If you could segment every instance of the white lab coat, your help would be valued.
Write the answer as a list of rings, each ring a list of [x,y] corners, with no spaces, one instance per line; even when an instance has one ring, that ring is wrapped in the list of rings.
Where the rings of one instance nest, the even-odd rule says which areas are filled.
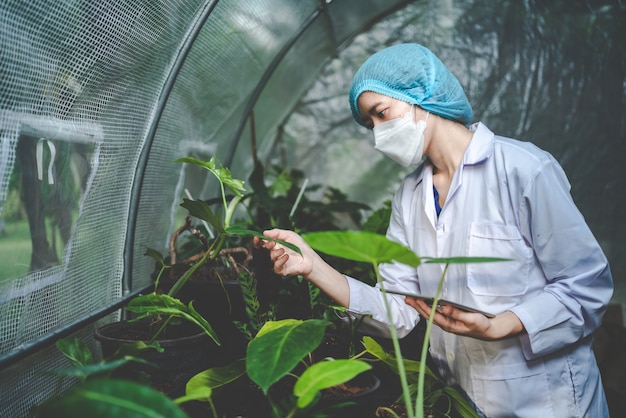
[[[552,156],[529,143],[496,136],[482,123],[471,126],[474,135],[452,181],[444,207],[438,218],[435,209],[431,166],[427,162],[405,178],[394,199],[388,237],[405,245],[423,257],[483,256],[512,259],[505,262],[450,265],[440,297],[496,314],[509,310],[519,317],[525,328],[524,334],[497,341],[485,341],[447,333],[433,326],[430,352],[444,380],[463,389],[486,417],[608,417],[608,412],[599,373],[592,350],[592,333],[598,326],[614,289],[607,260],[570,196],[570,185],[561,167]],[[423,264],[416,269],[400,264],[381,265],[385,288],[434,295],[443,269],[443,265]],[[350,288],[350,310],[374,315],[369,325],[372,332],[388,336],[387,317],[380,290],[348,277]],[[406,335],[419,320],[417,312],[404,303],[404,298],[391,296],[393,320],[399,335]]]

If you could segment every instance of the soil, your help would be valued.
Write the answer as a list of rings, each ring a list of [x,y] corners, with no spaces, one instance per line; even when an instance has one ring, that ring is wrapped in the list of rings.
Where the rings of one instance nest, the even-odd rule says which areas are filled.
[[[376,418],[407,418],[407,413],[406,408],[404,404],[395,403],[385,408],[391,409],[396,415],[393,414],[387,410],[381,407],[376,410]],[[431,409],[424,409],[424,418],[435,418],[436,416]]]
[[[342,383],[342,384],[326,389],[322,390],[322,397],[331,398],[341,398],[348,397],[360,394],[368,391],[374,387],[374,384],[364,385],[355,385],[351,383]]]
[[[127,326],[116,328],[106,333],[107,336],[117,338],[128,341],[149,341],[159,328],[161,323],[152,319],[148,319],[132,323],[127,323]],[[183,321],[178,324],[171,324],[166,327],[165,331],[160,334],[157,340],[161,341],[189,337],[202,333],[202,330],[196,325]]]

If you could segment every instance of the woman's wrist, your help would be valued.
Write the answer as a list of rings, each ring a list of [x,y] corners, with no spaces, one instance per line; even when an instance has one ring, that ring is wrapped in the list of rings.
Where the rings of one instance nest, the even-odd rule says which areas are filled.
[[[491,320],[491,324],[487,333],[488,338],[492,340],[496,340],[505,338],[519,334],[524,331],[524,326],[520,319],[512,311],[505,311]]]

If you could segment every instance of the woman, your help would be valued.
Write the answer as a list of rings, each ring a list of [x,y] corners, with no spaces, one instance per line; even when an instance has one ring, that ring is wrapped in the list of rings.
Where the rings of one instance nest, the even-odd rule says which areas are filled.
[[[529,143],[497,136],[481,123],[469,126],[473,112],[457,79],[428,49],[415,43],[392,46],[371,56],[354,76],[349,99],[355,121],[374,130],[375,148],[404,166],[420,163],[417,169],[405,178],[394,198],[388,238],[409,247],[419,255],[435,257],[474,256],[496,256],[512,261],[449,266],[442,291],[442,298],[496,314],[493,318],[444,305],[435,311],[430,352],[441,376],[448,384],[460,386],[474,402],[479,412],[490,417],[607,417],[608,411],[598,370],[592,350],[592,334],[599,324],[612,294],[612,279],[607,260],[569,194],[569,182],[553,156]],[[335,271],[292,231],[266,230],[268,236],[292,242],[302,249],[302,257],[270,241],[257,242],[269,250],[276,272],[283,275],[302,274],[340,304],[356,312],[372,314],[372,332],[389,335],[381,291]],[[442,271],[442,265],[424,264],[415,269],[398,263],[380,266],[386,289],[434,296]],[[428,318],[432,308],[421,300],[393,295],[391,302],[394,324],[400,336],[406,335],[421,317]]]

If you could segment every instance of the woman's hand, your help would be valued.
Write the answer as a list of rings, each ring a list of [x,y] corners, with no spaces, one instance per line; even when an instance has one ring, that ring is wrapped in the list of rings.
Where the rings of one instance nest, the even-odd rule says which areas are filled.
[[[507,310],[493,318],[489,318],[479,313],[473,313],[464,311],[449,305],[441,305],[435,310],[434,323],[445,331],[456,334],[468,336],[483,340],[496,340],[515,335],[521,333],[524,329],[523,324],[515,314]],[[422,300],[409,297],[406,297],[405,302],[417,310],[423,318],[429,319],[432,309],[433,308]]]
[[[284,276],[300,275],[317,286],[337,303],[347,308],[349,304],[350,293],[347,278],[327,264],[299,235],[292,231],[277,229],[264,231],[264,236],[285,241],[297,246],[301,250],[302,255],[273,241],[264,240],[260,238],[254,238],[254,245],[258,248],[264,248],[269,250],[270,257],[274,265],[274,272]]]
[[[257,248],[264,248],[269,250],[270,258],[274,264],[274,272],[283,276],[298,275],[309,276],[312,271],[314,258],[319,257],[297,233],[287,230],[273,229],[264,232],[263,234],[271,238],[285,241],[297,246],[301,250],[302,255],[273,241],[265,240],[255,237],[254,244]]]

